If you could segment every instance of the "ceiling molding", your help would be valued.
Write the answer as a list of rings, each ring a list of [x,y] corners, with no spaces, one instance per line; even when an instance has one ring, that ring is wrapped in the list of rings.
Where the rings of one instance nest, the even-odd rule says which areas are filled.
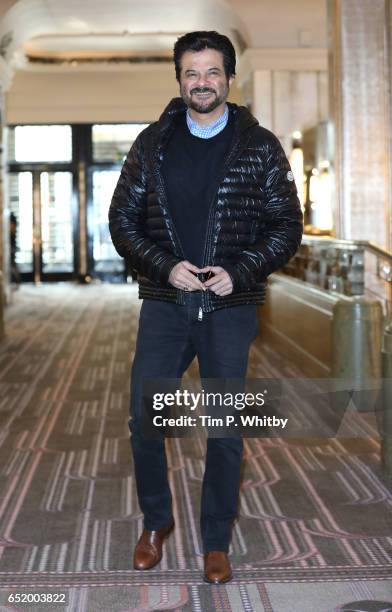
[[[61,63],[25,62],[18,67],[18,72],[27,71],[25,72],[65,73],[71,73],[92,72],[99,73],[112,72],[135,73],[166,73],[174,77],[175,74],[173,62],[151,62],[143,63],[139,62],[135,63],[131,62],[108,62],[103,60],[99,62],[81,62],[69,63],[71,62]]]
[[[26,41],[23,46],[25,55],[30,58],[49,58],[66,59],[87,58],[149,56],[163,56],[172,57],[173,47],[181,32],[161,33],[144,33],[132,34],[128,32],[117,33],[109,32],[99,34],[74,34],[38,36]]]
[[[142,64],[173,64],[172,57],[168,56],[150,55],[118,56],[109,56],[106,54],[102,54],[102,56],[87,57],[79,56],[78,55],[65,57],[27,56],[26,59],[29,64],[33,65],[37,64],[43,66],[75,66],[92,65],[99,66],[103,63],[113,65]]]

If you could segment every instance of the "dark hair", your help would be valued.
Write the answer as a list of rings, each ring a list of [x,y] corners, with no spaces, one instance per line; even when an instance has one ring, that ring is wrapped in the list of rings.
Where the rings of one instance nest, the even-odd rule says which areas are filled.
[[[225,72],[227,79],[235,75],[236,57],[235,50],[231,42],[228,37],[215,31],[197,31],[188,33],[177,39],[174,48],[173,59],[175,64],[176,80],[180,80],[181,67],[180,63],[183,54],[188,51],[198,52],[208,48],[217,50],[222,53]]]

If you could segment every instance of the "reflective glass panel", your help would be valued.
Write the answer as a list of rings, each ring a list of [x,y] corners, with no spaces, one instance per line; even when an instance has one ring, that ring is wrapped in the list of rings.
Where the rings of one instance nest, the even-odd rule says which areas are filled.
[[[96,272],[111,275],[122,274],[124,269],[123,259],[118,255],[114,247],[110,236],[108,224],[108,210],[114,190],[118,180],[120,171],[94,171],[93,176],[93,245],[94,268]]]
[[[31,273],[33,270],[33,181],[31,172],[21,172],[19,173],[10,173],[9,178],[9,204],[11,212],[15,215],[16,221],[16,251],[15,260],[20,273]]]

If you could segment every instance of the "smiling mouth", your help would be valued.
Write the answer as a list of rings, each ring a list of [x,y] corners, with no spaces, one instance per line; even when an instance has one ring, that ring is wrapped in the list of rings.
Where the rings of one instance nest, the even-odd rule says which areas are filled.
[[[194,95],[201,98],[206,98],[214,94],[212,93],[214,92],[204,92],[202,93],[198,92],[194,92],[193,95]]]

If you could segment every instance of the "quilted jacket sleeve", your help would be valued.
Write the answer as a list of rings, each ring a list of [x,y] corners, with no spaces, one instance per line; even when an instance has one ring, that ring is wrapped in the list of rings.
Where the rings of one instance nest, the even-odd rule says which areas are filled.
[[[265,198],[264,219],[265,229],[255,244],[239,253],[225,268],[232,278],[234,292],[238,292],[252,290],[257,282],[265,280],[268,275],[280,268],[295,254],[301,242],[303,227],[303,216],[297,195],[297,191],[288,160],[278,139],[275,136],[268,146],[267,161],[263,187]]]
[[[114,192],[109,210],[109,229],[113,243],[119,255],[128,259],[133,267],[140,275],[148,278],[152,281],[163,284],[167,284],[171,270],[180,260],[168,251],[158,246],[146,235],[144,222],[147,202],[147,180],[143,155],[143,148],[141,135],[139,135],[128,154],[121,171],[119,179]]]

